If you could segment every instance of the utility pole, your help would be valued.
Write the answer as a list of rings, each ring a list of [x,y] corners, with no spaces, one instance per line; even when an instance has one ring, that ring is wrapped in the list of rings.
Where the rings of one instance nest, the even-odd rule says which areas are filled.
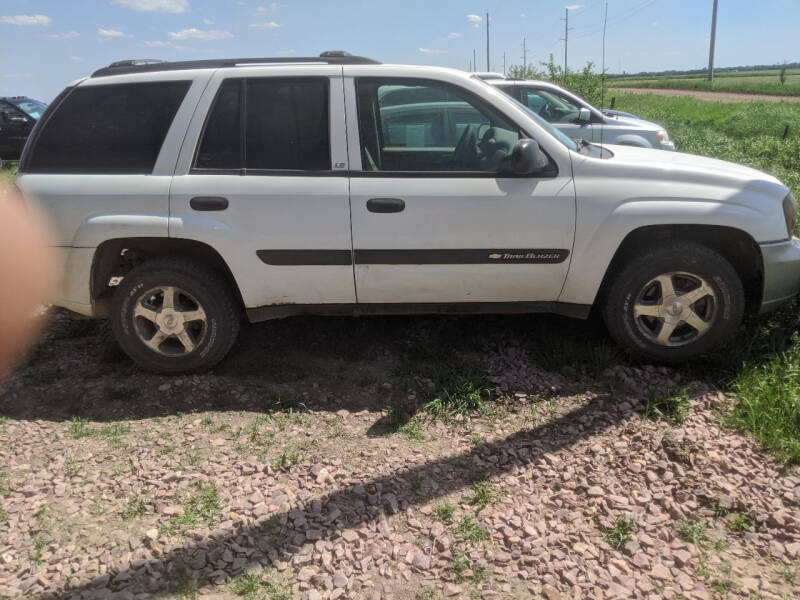
[[[714,60],[715,48],[716,26],[717,20],[718,0],[713,0],[712,19],[710,41],[709,56],[708,73],[707,77],[708,81],[713,81],[714,73]]]
[[[473,48],[473,62],[472,60],[473,68],[473,72],[477,70],[476,59],[476,50],[477,49]]]
[[[490,64],[490,18],[488,10],[486,13],[486,68],[487,72],[491,71]]]
[[[523,69],[526,70],[527,68],[527,61],[526,42],[526,38],[523,38]]]
[[[506,73],[506,53],[504,50],[503,55],[503,75],[507,74]]]
[[[565,35],[563,39],[565,43],[564,58],[564,75],[566,76],[568,68],[568,32],[572,29],[568,25],[568,18],[569,8],[565,8],[565,17],[561,20],[565,21]]]

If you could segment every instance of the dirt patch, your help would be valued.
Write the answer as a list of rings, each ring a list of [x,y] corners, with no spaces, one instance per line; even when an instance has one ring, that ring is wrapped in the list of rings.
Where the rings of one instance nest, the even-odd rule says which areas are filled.
[[[702,100],[730,103],[753,102],[800,102],[800,96],[757,94],[715,91],[675,89],[653,88],[629,88],[612,88],[612,93],[652,94],[665,96],[678,97],[690,97]]]
[[[248,327],[231,357],[212,374],[167,378],[139,372],[118,350],[105,325],[57,311],[40,346],[0,391],[0,598],[175,598],[362,599],[582,597],[625,598],[799,597],[800,593],[800,477],[780,470],[751,440],[719,428],[717,413],[727,398],[669,369],[608,363],[615,356],[604,349],[591,369],[541,351],[552,332],[589,338],[596,349],[608,343],[587,324],[537,317],[294,319]],[[422,407],[454,389],[454,382],[475,379],[478,366],[495,394],[477,413],[432,421]],[[661,396],[676,388],[686,389],[676,401]]]

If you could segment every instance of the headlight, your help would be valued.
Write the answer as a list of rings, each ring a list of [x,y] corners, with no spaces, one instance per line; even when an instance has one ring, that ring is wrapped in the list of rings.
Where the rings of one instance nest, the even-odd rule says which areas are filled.
[[[661,143],[665,143],[669,142],[669,138],[668,133],[664,130],[659,130],[655,133],[657,138]]]
[[[785,218],[788,236],[791,237],[794,231],[798,209],[797,203],[791,192],[783,199],[783,210]]]

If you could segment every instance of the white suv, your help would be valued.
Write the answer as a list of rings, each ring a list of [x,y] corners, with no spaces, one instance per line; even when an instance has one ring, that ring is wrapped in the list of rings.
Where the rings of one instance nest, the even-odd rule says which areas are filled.
[[[499,88],[573,139],[584,139],[591,142],[625,145],[674,151],[675,146],[664,127],[620,111],[597,109],[583,99],[554,84],[542,81],[501,78],[488,79],[487,82]]]
[[[787,300],[800,289],[800,241],[791,237],[797,208],[790,191],[775,178],[745,167],[701,157],[638,148],[575,143],[491,85],[456,70],[382,64],[338,51],[307,59],[238,59],[154,64],[116,63],[70,85],[52,104],[27,143],[16,181],[28,200],[50,215],[55,233],[53,252],[61,267],[55,304],[91,317],[109,317],[122,348],[143,368],[170,373],[208,368],[224,357],[236,339],[242,314],[252,321],[303,314],[514,313],[546,311],[584,318],[597,305],[616,341],[653,360],[675,362],[710,350],[734,333],[746,311],[763,312]]]

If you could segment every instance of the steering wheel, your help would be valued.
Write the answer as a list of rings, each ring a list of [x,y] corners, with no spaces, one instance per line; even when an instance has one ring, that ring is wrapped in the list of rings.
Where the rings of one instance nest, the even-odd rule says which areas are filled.
[[[453,157],[455,163],[462,165],[468,164],[477,156],[476,147],[476,138],[475,138],[473,125],[469,124],[465,129],[454,150]]]

